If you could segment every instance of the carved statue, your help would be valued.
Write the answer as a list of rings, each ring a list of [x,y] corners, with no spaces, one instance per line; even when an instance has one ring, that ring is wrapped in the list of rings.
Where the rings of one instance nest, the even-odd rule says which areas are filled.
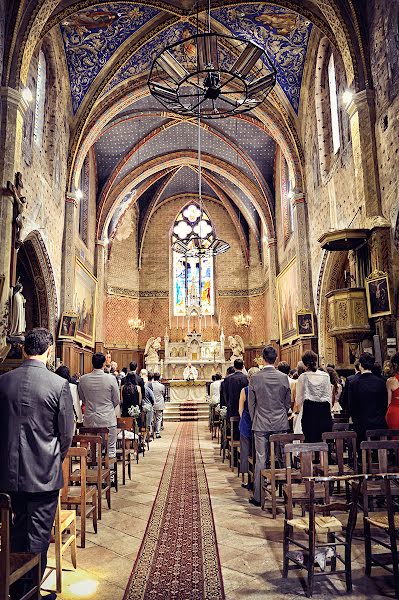
[[[245,351],[244,344],[242,339],[240,335],[235,335],[233,336],[229,336],[228,339],[229,346],[232,351],[231,360],[232,361],[233,361],[238,358],[243,359],[244,349]]]
[[[146,365],[155,365],[159,364],[159,357],[158,352],[161,347],[161,337],[150,337],[147,342],[144,353],[145,357],[145,361]]]
[[[18,278],[16,285],[10,290],[10,322],[9,337],[15,337],[22,336],[25,332],[26,328],[25,311],[25,306],[26,300],[22,293],[23,287]]]

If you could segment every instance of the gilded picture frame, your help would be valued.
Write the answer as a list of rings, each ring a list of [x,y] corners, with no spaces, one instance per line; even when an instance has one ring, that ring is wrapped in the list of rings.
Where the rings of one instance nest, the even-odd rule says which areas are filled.
[[[76,339],[79,321],[79,316],[77,313],[69,312],[63,312],[61,317],[59,326],[58,339]]]
[[[304,310],[299,310],[296,314],[297,336],[303,338],[308,337],[312,337],[315,335],[315,331],[314,316],[313,312]]]
[[[74,297],[73,308],[79,319],[75,339],[83,344],[93,348],[95,344],[95,328],[97,304],[97,280],[94,276],[79,259],[75,256],[75,268]]]
[[[298,337],[297,330],[296,313],[298,309],[298,304],[297,265],[296,257],[295,256],[277,276],[276,280],[277,288],[278,318],[279,324],[280,343],[285,344],[290,343]]]
[[[365,280],[368,317],[373,318],[389,315],[392,313],[391,306],[390,290],[389,286],[388,275],[386,272],[378,271],[374,271]]]

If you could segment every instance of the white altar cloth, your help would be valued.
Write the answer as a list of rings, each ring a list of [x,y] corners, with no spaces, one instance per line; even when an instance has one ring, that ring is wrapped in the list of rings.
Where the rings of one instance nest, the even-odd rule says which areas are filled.
[[[170,383],[170,402],[202,402],[206,400],[206,382],[197,380],[196,381],[172,380]]]

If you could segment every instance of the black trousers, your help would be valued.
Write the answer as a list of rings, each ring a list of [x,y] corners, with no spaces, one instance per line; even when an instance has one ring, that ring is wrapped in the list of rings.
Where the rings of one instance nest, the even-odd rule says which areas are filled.
[[[41,565],[42,577],[45,571],[47,562],[47,554],[50,541],[51,530],[53,525],[58,502],[59,490],[37,493],[19,492],[10,492],[11,504],[13,514],[11,528],[11,552],[29,552],[41,554]],[[29,581],[21,581],[12,586],[11,595],[12,600],[18,600],[24,594]]]

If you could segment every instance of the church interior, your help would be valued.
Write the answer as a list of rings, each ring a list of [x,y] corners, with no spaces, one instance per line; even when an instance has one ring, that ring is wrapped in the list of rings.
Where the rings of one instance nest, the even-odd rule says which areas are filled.
[[[209,383],[216,372],[224,375],[235,359],[242,359],[246,369],[262,365],[263,347],[272,345],[278,358],[295,370],[305,351],[314,351],[322,368],[333,365],[341,381],[355,373],[355,362],[364,351],[372,354],[383,370],[398,349],[399,215],[399,0],[154,0],[0,0],[0,374],[19,367],[23,360],[23,335],[34,327],[48,328],[55,338],[49,369],[65,365],[79,377],[91,372],[93,353],[109,354],[119,370],[136,361],[138,370],[159,371],[166,393],[162,438],[132,449],[131,479],[119,468],[119,487],[111,489],[111,510],[104,498],[96,535],[88,517],[85,548],[79,536],[82,515],[78,516],[77,569],[66,549],[63,560],[61,600],[236,599],[301,598],[308,592],[303,568],[283,576],[287,515],[282,484],[278,486],[278,515],[248,504],[247,476],[237,478],[235,437],[209,402]],[[362,509],[358,511],[352,546],[353,598],[399,597],[398,555],[392,555],[393,575],[377,565],[366,574]],[[344,574],[314,579],[315,598],[334,598],[346,591],[348,565],[345,559]],[[55,568],[41,586],[46,590],[56,590]],[[196,370],[192,381],[183,374],[188,363]],[[49,564],[56,566],[54,544],[50,544]],[[396,517],[386,527],[395,538]]]

